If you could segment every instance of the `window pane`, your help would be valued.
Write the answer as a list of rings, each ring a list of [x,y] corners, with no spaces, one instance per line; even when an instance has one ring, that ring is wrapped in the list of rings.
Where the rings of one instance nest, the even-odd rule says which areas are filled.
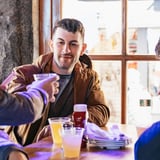
[[[63,1],[62,10],[62,18],[69,17],[76,18],[82,21],[85,27],[86,31],[85,41],[87,42],[88,46],[88,53],[91,54],[121,54],[121,5],[121,1],[91,1],[71,0],[68,1],[66,0]]]
[[[159,22],[160,14],[160,1],[158,0],[129,0],[128,5],[128,29],[129,27],[128,34],[128,50],[129,54],[148,54],[152,55],[155,54],[155,53],[154,48],[155,50],[155,45],[157,42],[159,38],[160,34],[160,20]]]
[[[128,123],[145,126],[150,124],[157,120],[159,120],[160,114],[160,64],[159,62],[151,61],[150,62],[146,61],[134,61],[136,62],[131,61],[133,62],[128,62],[127,77],[128,92],[127,96],[128,102],[127,101],[128,107]],[[133,65],[130,64],[135,64]]]
[[[109,106],[111,110],[111,114],[110,121],[113,122],[121,122],[121,63],[118,61],[93,61],[93,64],[94,68],[98,73],[100,77],[101,86],[104,92],[108,105]]]

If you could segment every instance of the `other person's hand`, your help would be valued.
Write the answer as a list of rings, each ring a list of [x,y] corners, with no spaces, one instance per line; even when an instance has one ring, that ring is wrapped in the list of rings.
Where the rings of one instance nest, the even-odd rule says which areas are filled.
[[[43,80],[35,81],[30,85],[29,84],[28,88],[35,88],[44,90],[48,95],[49,97],[49,101],[54,102],[55,100],[55,96],[53,96],[59,92],[59,84],[58,79],[59,81],[59,76],[56,74],[54,74],[54,75],[47,78]]]

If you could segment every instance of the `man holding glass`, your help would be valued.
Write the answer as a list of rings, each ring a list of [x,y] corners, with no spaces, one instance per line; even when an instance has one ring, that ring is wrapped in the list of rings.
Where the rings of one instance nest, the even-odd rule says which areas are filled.
[[[53,29],[53,37],[50,43],[51,53],[44,54],[37,59],[33,64],[20,66],[14,69],[10,76],[14,76],[13,81],[10,82],[8,86],[8,90],[11,94],[21,90],[25,90],[26,86],[27,85],[33,82],[33,74],[42,73],[57,73],[60,77],[59,84],[60,82],[59,92],[56,96],[56,101],[53,103],[49,103],[49,108],[46,109],[42,118],[30,126],[18,126],[17,132],[13,131],[14,126],[9,134],[14,136],[15,140],[21,144],[26,145],[36,141],[38,135],[45,125],[48,125],[48,118],[53,117],[59,117],[72,116],[74,104],[87,104],[88,121],[96,124],[101,127],[106,125],[109,119],[110,113],[109,107],[107,106],[103,92],[100,87],[100,83],[97,72],[94,71],[92,67],[92,63],[89,57],[85,53],[87,45],[84,41],[85,30],[83,24],[79,20],[67,18],[61,20],[56,23]],[[18,139],[19,136],[22,139]]]

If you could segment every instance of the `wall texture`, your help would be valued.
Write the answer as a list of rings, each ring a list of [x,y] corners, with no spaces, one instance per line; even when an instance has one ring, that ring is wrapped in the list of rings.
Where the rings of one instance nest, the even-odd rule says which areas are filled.
[[[32,14],[32,0],[0,0],[0,83],[6,78],[13,68],[13,67],[18,66],[24,64],[31,63],[33,58],[33,45]]]

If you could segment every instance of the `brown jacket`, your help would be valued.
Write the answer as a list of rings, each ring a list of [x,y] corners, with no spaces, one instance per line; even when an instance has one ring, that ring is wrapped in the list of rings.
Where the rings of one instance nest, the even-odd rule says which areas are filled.
[[[100,126],[105,126],[109,118],[110,114],[109,109],[106,104],[103,92],[100,88],[100,83],[96,72],[92,68],[92,64],[88,56],[84,55],[76,65],[72,74],[72,77],[70,81],[67,85],[62,94],[56,100],[54,104],[53,116],[68,116],[72,114],[73,110],[73,104],[83,103],[87,104],[88,108],[89,122],[93,122]],[[33,80],[33,73],[47,73],[51,72],[52,64],[53,53],[48,53],[50,54],[45,54],[39,57],[37,61],[32,64],[25,65],[21,66],[15,68],[11,74],[9,79],[12,79],[8,86],[8,92],[15,93],[13,92],[21,91],[26,89],[26,85],[30,84]],[[35,141],[37,135],[47,122],[49,109],[52,104],[50,103],[44,112],[41,119],[37,120],[35,123],[13,127],[8,130],[8,132],[14,140],[17,140],[20,144],[25,145],[29,144]]]

